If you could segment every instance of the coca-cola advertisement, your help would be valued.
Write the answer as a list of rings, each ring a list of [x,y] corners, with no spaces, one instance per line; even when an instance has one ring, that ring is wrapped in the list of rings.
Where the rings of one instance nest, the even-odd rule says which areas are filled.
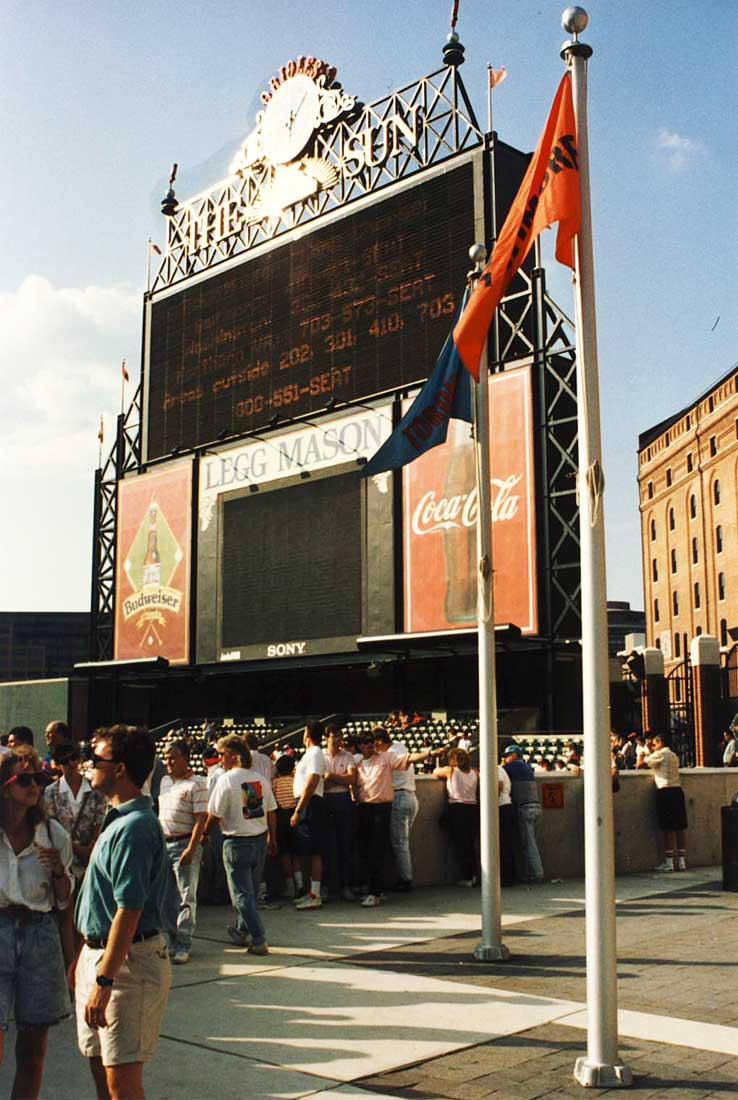
[[[172,468],[125,479],[118,484],[115,625],[115,660],[133,660],[148,657],[165,657],[173,664],[189,661],[189,611],[192,471],[191,461]]]
[[[477,620],[477,493],[475,481],[475,453],[470,424],[455,420],[450,423],[447,441],[403,468],[405,631],[413,633],[474,627]],[[512,623],[528,634],[538,632],[531,375],[529,366],[490,376],[491,498],[493,542],[495,620],[497,624]]]

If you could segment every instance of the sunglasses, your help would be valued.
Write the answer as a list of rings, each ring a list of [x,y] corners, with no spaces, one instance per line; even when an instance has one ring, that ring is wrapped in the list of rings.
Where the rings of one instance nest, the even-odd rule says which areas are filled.
[[[33,784],[39,787],[40,781],[36,775],[32,773],[25,772],[11,776],[8,780],[4,782],[3,786],[6,787],[16,784],[23,789],[29,788]]]
[[[97,755],[93,754],[91,758],[92,763],[95,768],[99,767],[105,764],[114,764],[117,762],[110,758],[104,758]]]

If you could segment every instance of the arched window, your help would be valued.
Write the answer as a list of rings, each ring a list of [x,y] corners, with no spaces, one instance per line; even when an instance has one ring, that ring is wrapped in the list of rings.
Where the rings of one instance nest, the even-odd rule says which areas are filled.
[[[720,643],[721,647],[728,647],[728,640],[727,619],[720,619]]]
[[[660,620],[659,607],[659,603],[658,599],[654,599],[654,621],[658,623]]]
[[[656,541],[656,523],[653,517],[650,521],[650,537],[651,541]]]
[[[675,528],[675,513],[673,507],[670,507],[668,515],[669,529],[673,531]]]
[[[691,494],[689,500],[689,510],[690,518],[692,519],[696,518],[697,513],[696,498],[695,494]]]
[[[723,530],[722,525],[717,525],[715,532],[716,553],[722,553],[723,549]]]
[[[700,586],[699,582],[695,582],[693,587],[694,595],[694,608],[699,609],[701,605],[701,599]]]
[[[674,638],[674,654],[678,659],[681,655],[681,638],[679,633],[675,631]]]
[[[677,571],[677,553],[675,548],[672,548],[670,552],[671,566],[671,571],[674,575]]]
[[[719,505],[721,497],[720,483],[719,479],[716,478],[713,484],[713,500],[715,505]]]
[[[678,592],[674,591],[672,595],[673,612],[674,616],[678,616],[679,612],[679,601]]]
[[[718,575],[718,596],[719,600],[724,600],[726,595],[726,588],[725,573],[721,572]]]
[[[657,583],[658,580],[658,565],[657,560],[655,557],[652,561],[652,580]]]
[[[697,564],[699,559],[699,545],[697,537],[693,537],[691,542],[692,548],[692,560],[693,564]]]
[[[700,636],[702,633],[702,628],[701,626],[697,626],[695,632],[696,636]]]

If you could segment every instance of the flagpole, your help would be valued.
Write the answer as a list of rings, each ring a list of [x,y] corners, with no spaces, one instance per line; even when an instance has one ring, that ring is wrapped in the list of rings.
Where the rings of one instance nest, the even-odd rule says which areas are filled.
[[[479,782],[482,939],[473,953],[478,961],[505,961],[511,954],[502,941],[501,898],[499,866],[499,814],[495,645],[494,587],[490,482],[489,391],[487,348],[485,339],[479,366],[479,383],[473,383],[473,408],[475,415],[476,486],[478,495],[477,522],[478,573],[477,588],[479,711]],[[475,283],[484,269],[487,253],[484,245],[476,244],[469,251],[475,266],[469,280]]]
[[[125,393],[126,371],[126,361],[124,357],[121,366],[121,414],[124,414],[125,404]]]
[[[146,287],[146,291],[147,295],[150,294],[151,280],[151,262],[152,240],[149,236],[147,247],[147,264]]]
[[[492,71],[492,63],[488,61],[487,66],[488,85],[487,122],[487,132],[491,134],[493,127],[493,94]]]
[[[561,56],[571,68],[581,195],[581,221],[575,249],[577,357],[578,433],[581,570],[583,731],[584,745],[587,1055],[577,1059],[574,1072],[577,1082],[586,1087],[625,1087],[633,1084],[632,1072],[619,1056],[617,1009],[617,967],[614,842],[609,725],[609,681],[607,635],[604,517],[596,322],[587,125],[587,62],[593,49],[577,39],[588,23],[587,13],[578,6],[564,11],[561,24],[572,37],[561,49]]]

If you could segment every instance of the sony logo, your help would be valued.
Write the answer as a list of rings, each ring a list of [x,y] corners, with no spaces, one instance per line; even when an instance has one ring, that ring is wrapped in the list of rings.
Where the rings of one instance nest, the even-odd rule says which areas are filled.
[[[292,642],[273,644],[268,645],[266,653],[267,657],[280,657],[305,654],[306,650],[306,642]]]

